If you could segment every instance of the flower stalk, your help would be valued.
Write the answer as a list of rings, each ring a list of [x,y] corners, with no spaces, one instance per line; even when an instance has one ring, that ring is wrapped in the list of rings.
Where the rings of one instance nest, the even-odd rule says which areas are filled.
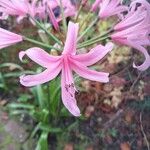
[[[86,27],[86,30],[82,32],[78,39],[79,42],[88,32],[89,32],[91,28],[95,25],[99,18],[97,17],[88,27],[87,29]]]
[[[94,44],[107,39],[109,38],[109,36],[106,36],[102,37],[98,39],[91,41],[90,40],[84,43],[79,44],[77,47],[78,49],[86,47]]]
[[[48,31],[48,30],[44,28],[42,24],[38,21],[30,16],[31,19],[36,23],[37,27],[38,27],[44,31],[52,40],[56,42],[60,45],[62,46],[62,44],[60,40],[55,36]]]
[[[60,5],[62,17],[62,18],[63,27],[66,34],[67,31],[67,24],[66,19],[64,14],[64,10],[62,2],[62,0],[60,0]]]
[[[93,38],[82,43],[79,45],[84,45],[89,43],[92,42],[97,41],[97,40],[102,38],[103,37],[108,36],[105,38],[109,38],[110,33],[114,32],[113,31],[112,27],[111,29],[107,31],[101,35],[96,36]]]
[[[77,22],[80,14],[82,10],[82,8],[86,5],[87,1],[88,0],[81,0],[79,8],[75,19],[75,22]]]
[[[54,49],[58,51],[62,51],[61,50],[57,48],[50,45],[48,45],[44,43],[34,40],[24,36],[23,39],[25,41],[27,41],[31,43],[36,44],[43,47],[43,48],[50,49],[48,50]]]

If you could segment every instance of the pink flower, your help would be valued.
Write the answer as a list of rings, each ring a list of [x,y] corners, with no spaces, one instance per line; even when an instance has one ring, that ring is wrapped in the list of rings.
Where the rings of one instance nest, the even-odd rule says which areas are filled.
[[[49,7],[45,7],[46,11],[47,11],[51,22],[55,29],[57,30],[59,29],[59,25],[58,24],[62,19],[61,9],[60,4],[60,0],[55,0],[51,1],[47,0],[44,0],[43,2],[44,6],[45,4]],[[70,16],[74,16],[76,14],[76,10],[74,5],[71,5],[73,4],[69,1],[71,0],[62,0],[62,5],[64,9],[64,15],[66,18]]]
[[[108,18],[108,17],[116,15],[120,15],[120,13],[121,13],[128,10],[128,7],[121,4],[121,0],[102,0],[101,2],[97,1],[98,4],[99,2],[99,9],[100,7],[99,16],[102,20],[103,19]]]
[[[43,11],[41,7],[38,6],[37,1],[38,0],[32,0],[32,1],[30,4],[29,0],[0,0],[0,12],[11,16],[18,16],[18,21],[19,21],[25,17],[27,17],[28,14],[32,16],[33,17],[34,17],[38,14],[42,12],[40,11]]]
[[[41,14],[45,11],[43,7],[42,8],[42,3],[37,1],[38,0],[32,0],[30,4],[30,2],[27,1],[29,0],[26,0],[26,8],[27,6],[26,14],[27,14],[33,17],[33,18],[37,16],[40,17]]]
[[[0,20],[4,20],[8,18],[8,15],[6,13],[3,12],[3,8],[2,7],[0,7],[0,12],[1,12],[1,15],[0,15]],[[2,12],[3,12],[3,13]]]
[[[101,59],[113,48],[113,44],[109,43],[105,46],[99,45],[92,49],[89,53],[76,55],[76,44],[79,25],[71,22],[69,22],[67,36],[65,46],[61,56],[54,56],[50,55],[43,50],[39,48],[32,48],[25,51],[20,52],[19,56],[21,60],[25,54],[31,59],[43,67],[47,69],[41,73],[36,75],[24,75],[20,77],[20,80],[21,84],[28,87],[33,86],[47,82],[53,79],[61,72],[61,79],[62,99],[63,103],[68,110],[75,116],[80,116],[80,111],[78,107],[77,108],[77,103],[75,97],[75,93],[76,89],[74,83],[73,76],[72,72],[74,71],[75,72],[84,78],[91,80],[105,83],[109,81],[108,75],[110,75],[107,73],[94,71],[89,69],[88,66],[90,66],[94,64]]]
[[[74,5],[71,5],[73,4],[69,1],[71,0],[62,0],[62,5],[64,9],[64,13],[65,17],[74,16],[76,13],[76,9]],[[61,12],[60,10],[60,15],[56,17],[58,22],[62,20],[62,17]],[[57,7],[59,7],[60,7],[60,0],[55,0]],[[54,10],[56,7],[52,7],[50,8]]]
[[[13,15],[24,16],[26,13],[25,9],[26,10],[27,9],[25,3],[25,1],[23,0],[1,0],[0,3],[1,8],[0,11],[3,13],[10,14],[8,15]]]
[[[150,65],[150,57],[147,51],[144,46],[146,46],[150,45],[150,4],[144,0],[136,0],[131,3],[131,7],[130,10],[127,15],[124,16],[123,20],[114,27],[115,33],[114,32],[111,36],[112,40],[118,43],[130,46],[138,50],[144,54],[145,58],[145,60],[143,64],[139,66],[137,66],[134,64],[133,63],[133,67],[138,69],[142,71],[146,70]],[[137,4],[140,3],[141,5],[137,7]]]
[[[22,36],[19,35],[8,31],[1,28],[0,29],[0,49],[4,48],[5,47],[15,44],[22,41],[23,39],[22,40]]]
[[[54,26],[55,30],[57,30],[58,32],[59,28],[58,22],[52,9],[50,5],[50,3],[48,3],[48,9],[49,17],[53,26]],[[59,13],[59,12],[58,11],[58,13]]]

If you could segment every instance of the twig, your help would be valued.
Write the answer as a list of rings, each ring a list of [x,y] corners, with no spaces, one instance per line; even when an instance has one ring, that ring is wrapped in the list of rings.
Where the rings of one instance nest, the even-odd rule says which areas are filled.
[[[150,150],[150,145],[148,141],[147,137],[144,131],[144,129],[142,123],[142,112],[140,112],[140,125],[141,131],[144,137],[145,143],[146,141],[147,149],[148,150]]]
[[[140,78],[142,74],[142,72],[140,72],[138,76],[134,82],[133,83],[130,89],[130,91],[131,93],[135,85]]]
[[[123,111],[122,109],[121,109],[116,112],[116,113],[109,121],[104,124],[104,129],[106,129],[110,127],[112,123],[118,119],[118,117],[119,119],[121,115],[122,117]]]
[[[80,2],[79,8],[77,14],[75,18],[75,22],[77,22],[78,18],[83,7],[82,0]]]

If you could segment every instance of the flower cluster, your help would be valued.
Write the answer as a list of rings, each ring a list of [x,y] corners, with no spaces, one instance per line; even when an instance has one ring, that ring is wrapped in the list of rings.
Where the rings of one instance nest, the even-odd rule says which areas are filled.
[[[0,13],[2,13],[1,19],[4,19],[8,17],[9,16],[15,16],[17,17],[17,21],[19,22],[24,18],[28,17],[29,16],[33,18],[37,18],[40,20],[46,19],[48,17],[50,18],[51,24],[52,22],[55,28],[56,26],[54,22],[58,22],[62,19],[61,16],[60,4],[60,0],[52,0],[54,1],[48,0],[44,0],[40,1],[36,0],[29,1],[31,0],[0,0]],[[67,0],[63,0],[62,3],[62,5],[64,9],[64,16],[66,17],[75,15],[75,7],[71,2]]]
[[[77,73],[80,76],[87,79],[104,83],[109,82],[109,73],[95,71],[88,68],[90,66],[94,64],[100,60],[108,53],[113,49],[113,42],[116,44],[129,46],[142,52],[145,57],[145,60],[143,64],[139,66],[133,64],[133,67],[143,71],[150,67],[150,56],[148,51],[149,50],[145,48],[150,45],[150,4],[145,0],[135,0],[131,2],[129,6],[123,4],[122,0],[95,0],[94,4],[89,4],[89,2],[85,1],[80,4],[75,1],[63,0],[25,0],[0,0],[0,12],[1,14],[0,18],[1,20],[6,19],[13,16],[17,17],[17,22],[20,23],[23,18],[29,18],[29,19],[33,25],[37,25],[39,27],[52,38],[53,41],[60,45],[62,51],[60,56],[55,56],[51,55],[44,50],[38,47],[34,47],[27,50],[19,52],[19,57],[21,61],[26,54],[31,60],[32,60],[44,68],[44,72],[34,75],[22,75],[20,78],[20,83],[25,86],[29,87],[48,82],[53,79],[61,73],[61,91],[62,99],[63,103],[68,110],[75,116],[80,116],[80,111],[77,105],[75,97],[75,93],[77,90],[74,83],[73,76],[73,72]],[[117,23],[107,34],[110,41],[104,45],[98,44],[87,53],[83,54],[77,54],[77,49],[94,43],[99,42],[99,38],[95,37],[78,45],[78,34],[80,26],[78,22],[78,17],[82,6],[87,6],[91,8],[89,12],[97,15],[99,20],[108,18],[112,16],[117,16]],[[56,48],[56,47],[30,39],[24,36],[13,33],[4,29],[0,28],[0,49],[17,43],[23,41],[33,42],[34,43],[49,49]],[[62,32],[62,23],[65,31],[65,24],[68,29],[65,42],[60,40],[43,26],[44,22],[45,24],[50,23],[54,28],[55,32]],[[65,18],[72,17],[73,19],[68,24]],[[87,30],[81,35],[85,35]]]

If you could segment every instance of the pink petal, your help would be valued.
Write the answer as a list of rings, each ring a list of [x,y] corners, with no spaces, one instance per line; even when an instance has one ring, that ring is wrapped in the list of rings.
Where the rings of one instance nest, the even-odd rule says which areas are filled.
[[[149,21],[150,21],[149,15],[150,13],[150,4],[145,0],[136,0],[132,2],[130,6],[130,10],[127,15],[125,15],[124,19],[113,28],[116,30],[120,30],[124,29],[128,27],[130,27],[141,22],[142,21],[146,22],[145,23]],[[137,3],[141,3],[141,6],[136,9]]]
[[[101,0],[95,0],[95,1],[92,6],[91,11],[96,11],[96,10],[99,6],[99,4],[103,1]]]
[[[49,9],[49,16],[53,26],[54,26],[55,30],[59,31],[57,30],[59,30],[59,26],[54,14],[50,6],[48,7]]]
[[[26,75],[26,76],[24,75],[20,77],[20,83],[23,85],[28,87],[37,85],[45,83],[55,78],[59,73],[61,69],[61,65],[57,63],[58,64],[53,65],[52,68],[49,68],[47,69],[43,72],[36,75]]]
[[[102,82],[105,83],[109,82],[109,77],[108,79],[109,73],[99,72],[92,70],[91,70],[85,66],[81,65],[83,64],[75,61],[73,61],[71,65],[72,69],[78,74],[84,78],[94,81]]]
[[[113,43],[109,42],[110,43],[106,44],[106,46],[99,45],[92,49],[89,53],[77,55],[72,56],[72,58],[76,60],[77,61],[78,61],[86,66],[89,66],[94,64],[103,58],[106,54],[112,50],[114,46]]]
[[[61,58],[61,56],[53,56],[48,54],[48,53],[41,49],[37,47],[33,47],[35,48],[31,48],[25,51],[21,51],[19,54],[19,57],[22,62],[22,57],[23,59],[24,55],[26,55],[32,60],[38,64],[46,68],[50,68],[51,66],[57,62],[59,62]]]
[[[62,94],[62,99],[63,103],[67,109],[68,109],[70,113],[77,117],[81,115],[80,112],[79,107],[78,109],[77,103],[75,97],[75,89],[73,83],[71,85],[67,85],[66,82],[67,78],[66,77],[66,73],[64,69],[62,69],[61,85],[62,89],[62,93],[61,96]],[[70,72],[70,76],[72,76],[71,71]],[[71,82],[73,82],[72,80]]]
[[[121,13],[128,10],[128,7],[125,6],[121,4],[121,0],[104,0],[100,5],[99,17],[102,18],[107,18],[114,15],[120,15],[120,13]]]
[[[133,63],[133,67],[138,69],[142,71],[144,71],[150,67],[150,56],[145,48],[137,43],[134,43],[130,41],[129,44],[130,46],[138,50],[143,53],[144,57],[145,55],[145,60],[143,64],[139,66],[135,65],[135,63]]]
[[[76,46],[78,31],[79,27],[78,23],[69,22],[67,36],[65,44],[64,50],[62,54],[75,54],[76,52]]]
[[[23,40],[21,35],[16,34],[1,28],[0,29],[0,49],[1,49],[8,46],[15,44],[22,41]]]
[[[27,11],[26,10],[26,3],[28,2],[16,0],[11,1],[9,0],[1,0],[0,3],[1,6],[6,10],[9,15],[24,15],[25,16]]]

